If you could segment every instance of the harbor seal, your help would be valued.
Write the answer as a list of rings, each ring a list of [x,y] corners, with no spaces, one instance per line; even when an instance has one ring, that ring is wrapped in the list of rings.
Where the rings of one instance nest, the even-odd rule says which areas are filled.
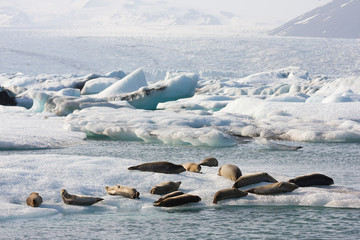
[[[216,192],[213,199],[213,204],[217,204],[218,201],[233,198],[238,198],[247,196],[248,194],[247,192],[240,190],[236,188],[230,188],[226,189],[223,189]]]
[[[246,192],[260,195],[272,195],[284,193],[291,192],[298,188],[298,186],[292,183],[284,182],[276,182],[278,183],[274,183],[258,187],[247,190],[246,191]]]
[[[165,207],[171,207],[178,206],[190,203],[193,203],[201,201],[201,199],[200,197],[196,195],[187,194],[183,194],[177,196],[168,198],[155,204],[154,205],[154,206]]]
[[[186,171],[198,173],[202,173],[200,172],[201,170],[201,166],[198,164],[191,162],[190,163],[186,163],[182,165],[186,170]]]
[[[218,166],[218,160],[214,157],[211,157],[207,158],[203,160],[199,163],[199,165],[211,167],[215,167]]]
[[[312,173],[314,174],[310,174],[302,176],[297,177],[289,180],[288,182],[293,183],[300,187],[306,187],[320,185],[330,185],[334,184],[334,183],[333,179],[325,175],[317,173]]]
[[[153,187],[150,192],[151,194],[155,194],[160,195],[167,194],[174,191],[177,191],[181,183],[181,181],[177,182],[170,181],[168,182],[161,183]]]
[[[27,197],[26,202],[26,204],[29,206],[34,207],[38,207],[42,204],[43,200],[41,196],[37,192],[33,192]]]
[[[231,164],[226,164],[222,166],[221,166],[218,171],[218,175],[223,176],[231,180],[235,181],[241,176],[242,176],[241,170],[235,165]]]
[[[267,173],[263,172],[261,173],[256,173],[244,175],[238,178],[235,183],[234,182],[233,188],[240,188],[245,186],[262,182],[268,182],[272,183],[279,182]]]
[[[61,195],[62,199],[65,204],[73,205],[88,206],[92,205],[100,201],[104,200],[104,199],[97,197],[86,196],[80,195],[69,194],[65,189],[61,189]]]
[[[170,174],[177,174],[183,172],[187,171],[186,170],[182,165],[179,165],[164,161],[159,161],[161,162],[153,162],[145,163],[140,165],[129,167],[128,170],[134,170],[145,171],[161,173]]]
[[[176,191],[169,193],[158,199],[159,200],[154,201],[154,203],[157,203],[162,201],[168,198],[178,196],[184,194],[182,191]]]
[[[140,199],[139,197],[140,193],[134,188],[125,186],[117,185],[110,187],[109,186],[105,186],[105,188],[106,192],[110,195],[117,195],[122,196],[127,198],[136,199],[134,198]]]

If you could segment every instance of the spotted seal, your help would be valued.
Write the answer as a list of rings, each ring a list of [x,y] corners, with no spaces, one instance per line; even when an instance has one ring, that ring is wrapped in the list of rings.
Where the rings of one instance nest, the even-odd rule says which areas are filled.
[[[125,186],[117,185],[109,187],[110,186],[105,186],[105,188],[106,192],[110,195],[119,195],[128,198],[135,199],[135,198],[139,199],[140,197],[139,198],[140,193],[134,188]]]
[[[218,201],[233,198],[238,198],[247,196],[248,194],[247,192],[240,190],[236,188],[230,188],[226,189],[223,189],[216,192],[213,199],[213,204],[217,204]]]
[[[218,171],[218,175],[223,176],[231,180],[235,181],[241,176],[242,176],[241,170],[235,165],[231,164],[226,164],[222,166],[221,166]]]
[[[238,178],[235,182],[233,186],[233,188],[240,188],[245,186],[262,182],[268,182],[272,183],[279,182],[267,173],[263,172],[260,173],[256,173],[244,175]]]
[[[317,173],[312,173],[314,174],[310,174],[302,176],[297,177],[289,180],[288,182],[293,183],[300,187],[305,187],[321,185],[330,185],[334,184],[334,180],[331,178],[325,175]]]
[[[43,200],[41,196],[37,192],[33,192],[27,197],[26,202],[26,204],[29,206],[34,207],[38,207],[42,204]]]
[[[73,205],[88,206],[92,205],[100,201],[104,200],[103,198],[87,196],[70,194],[64,189],[61,189],[61,195],[62,199],[65,204]]]
[[[145,163],[140,165],[129,167],[128,170],[134,170],[145,171],[161,173],[170,174],[177,174],[183,172],[187,171],[186,170],[182,165],[179,165],[164,161],[160,161],[158,162],[153,162]]]
[[[284,193],[291,192],[298,188],[298,186],[292,183],[286,182],[276,182],[278,183],[274,183],[258,187],[247,190],[246,191],[246,192],[260,195],[272,195]]]

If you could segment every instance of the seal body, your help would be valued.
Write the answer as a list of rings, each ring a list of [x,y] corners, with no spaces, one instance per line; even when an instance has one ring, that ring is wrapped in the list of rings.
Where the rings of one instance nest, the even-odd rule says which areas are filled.
[[[218,166],[218,160],[214,157],[211,157],[207,158],[203,160],[199,163],[199,165],[211,167],[215,167]]]
[[[175,191],[177,191],[181,183],[180,181],[178,182],[168,181],[170,182],[167,182],[161,183],[153,187],[150,192],[152,194],[156,194],[161,195],[169,193]]]
[[[179,165],[164,161],[159,161],[161,162],[153,162],[145,163],[140,165],[129,167],[128,170],[134,170],[145,171],[161,173],[172,174],[177,174],[183,172],[187,171],[186,170],[182,165]]]
[[[69,194],[65,189],[61,189],[61,195],[64,203],[67,204],[72,205],[89,206],[94,204],[100,201],[104,200],[104,199],[97,197],[86,196],[80,195]]]
[[[218,175],[223,176],[231,180],[235,181],[241,176],[242,176],[241,170],[235,165],[231,164],[226,164],[222,166],[221,166],[218,171]]]
[[[26,204],[29,206],[34,207],[38,207],[42,204],[43,200],[41,196],[37,192],[33,192],[27,197],[26,202]]]
[[[159,200],[154,201],[154,203],[157,203],[162,201],[168,198],[177,196],[185,194],[181,191],[175,191],[170,193],[169,193],[158,199]]]
[[[233,188],[240,188],[245,186],[262,182],[267,182],[274,183],[278,181],[275,179],[267,173],[263,172],[261,173],[256,173],[244,175],[238,178],[235,183],[234,182]]]
[[[330,185],[334,184],[334,183],[333,179],[325,175],[317,173],[313,173],[315,174],[311,174],[297,177],[293,179],[291,179],[287,182],[293,183],[300,187],[306,187],[320,185]]]
[[[117,195],[122,196],[128,198],[135,199],[135,198],[139,199],[139,197],[140,193],[134,188],[125,186],[117,185],[110,187],[109,186],[105,186],[105,188],[106,192],[110,195]]]
[[[284,193],[291,192],[298,188],[298,186],[292,183],[284,182],[276,182],[278,183],[274,183],[258,187],[247,190],[246,191],[246,192],[261,195],[272,195]]]
[[[213,204],[217,204],[218,201],[233,198],[238,198],[247,196],[248,194],[247,192],[240,190],[236,188],[230,188],[226,189],[223,189],[216,192],[213,199]]]
[[[191,172],[202,173],[200,172],[201,170],[201,166],[198,164],[192,162],[190,163],[186,163],[182,165],[186,170],[187,171]]]
[[[184,194],[180,195],[168,198],[155,204],[154,205],[154,206],[167,207],[171,207],[178,206],[190,203],[193,203],[201,201],[201,199],[200,197],[196,195],[187,194]]]

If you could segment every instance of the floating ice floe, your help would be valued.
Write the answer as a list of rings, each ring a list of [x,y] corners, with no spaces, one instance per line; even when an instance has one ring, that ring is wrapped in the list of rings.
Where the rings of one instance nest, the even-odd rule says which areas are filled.
[[[121,108],[117,109],[105,107],[94,107],[76,111],[66,117],[64,126],[68,130],[85,132],[90,136],[106,136],[115,140],[123,140],[153,142],[158,142],[168,144],[219,147],[234,146],[238,141],[232,136],[225,131],[230,127],[228,126],[239,127],[244,126],[244,122],[238,122],[229,115],[223,114],[223,116],[214,116],[206,112],[200,111],[178,111],[162,110],[154,111],[126,108]]]

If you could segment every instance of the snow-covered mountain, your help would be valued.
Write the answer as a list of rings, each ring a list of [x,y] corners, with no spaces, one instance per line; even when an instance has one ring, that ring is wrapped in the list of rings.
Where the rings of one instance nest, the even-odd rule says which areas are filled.
[[[317,8],[296,18],[285,24],[275,29],[270,32],[271,35],[286,36],[314,37],[335,38],[360,38],[360,0],[335,0],[325,5]]]
[[[87,27],[91,27],[109,28],[125,26],[139,26],[208,25],[245,26],[265,26],[269,29],[287,21],[295,16],[314,8],[331,0],[293,0],[290,2],[287,0],[254,0],[250,1],[246,0],[195,0],[108,0],[38,0],[34,1],[24,0],[0,0],[0,27],[45,27],[49,28],[60,27]]]

